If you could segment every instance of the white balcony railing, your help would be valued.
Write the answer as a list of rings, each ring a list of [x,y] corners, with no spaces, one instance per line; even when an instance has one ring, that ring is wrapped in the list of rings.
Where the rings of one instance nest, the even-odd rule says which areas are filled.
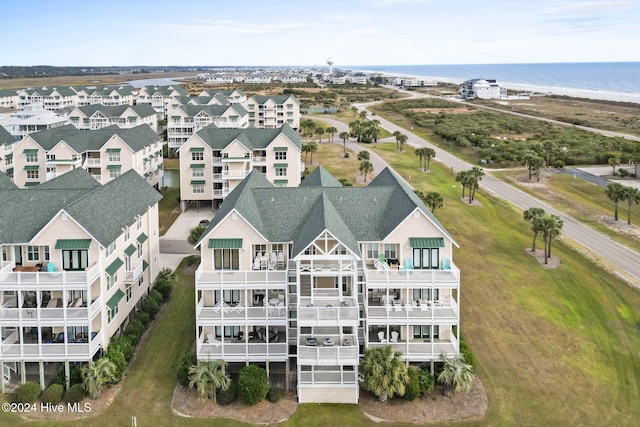
[[[212,321],[218,323],[227,320],[244,320],[248,322],[252,322],[258,320],[268,321],[269,319],[282,321],[286,320],[287,315],[285,307],[274,307],[254,306],[242,307],[238,306],[220,307],[221,306],[209,307],[203,306],[201,299],[196,308],[196,321],[200,324]]]
[[[238,171],[232,170],[223,170],[222,173],[222,178],[225,179],[243,179],[252,171],[246,170],[242,170]]]
[[[343,272],[353,272],[356,268],[355,262],[351,261],[333,262],[329,262],[325,260],[319,262],[312,260],[308,261],[300,262],[299,268],[300,272],[312,272],[318,274],[326,273],[331,274],[342,271]]]
[[[247,342],[237,343],[224,342],[216,343],[210,343],[198,342],[198,358],[221,358],[227,360],[257,360],[261,358],[276,358],[284,361],[288,356],[288,345],[285,343],[251,343]]]
[[[15,265],[12,261],[8,263],[3,263],[3,267],[0,271],[0,287],[12,290],[20,290],[24,288],[32,291],[34,286],[62,286],[66,284],[76,284],[87,285],[92,283],[99,278],[100,272],[99,264],[95,264],[84,271],[67,271],[45,272],[13,272]]]
[[[367,317],[370,319],[383,319],[396,320],[403,319],[414,320],[431,319],[441,321],[456,321],[459,319],[458,302],[451,298],[450,300],[432,302],[429,304],[423,303],[396,305],[369,305],[367,309]]]
[[[202,289],[211,285],[243,285],[253,284],[268,285],[269,289],[278,288],[283,288],[287,283],[287,270],[262,270],[240,271],[230,271],[226,270],[214,271],[203,271],[202,264],[196,271],[196,285],[197,289]]]
[[[341,365],[357,365],[359,362],[359,351],[358,342],[355,335],[350,336],[343,336],[342,339],[338,336],[315,336],[317,345],[306,345],[307,335],[300,338],[297,353],[298,364],[305,365],[328,365],[332,366]],[[327,344],[327,340],[330,340],[331,344]]]
[[[453,336],[450,341],[446,341],[432,340],[432,342],[416,341],[403,341],[395,343],[391,343],[369,342],[368,348],[381,347],[391,345],[394,351],[398,351],[402,352],[402,358],[414,361],[422,361],[439,360],[442,353],[449,357],[456,355],[459,350],[457,340]]]
[[[298,371],[298,384],[356,384],[357,382],[356,372],[351,372],[347,371],[343,372],[337,371],[318,371],[314,372],[302,371]]]
[[[378,285],[392,285],[415,283],[420,283],[426,285],[434,283],[438,283],[440,288],[444,285],[448,285],[452,287],[458,287],[460,278],[460,270],[451,262],[451,268],[447,270],[441,270],[437,269],[431,270],[397,270],[393,269],[389,271],[379,271],[372,269],[367,265],[364,271],[366,279],[368,284],[368,288],[374,288]]]
[[[126,270],[124,279],[126,283],[133,283],[138,281],[138,280],[141,276],[143,272],[143,263],[141,262],[132,269],[134,270]]]
[[[301,297],[297,308],[298,318],[301,326],[330,326],[334,325],[353,326],[358,322],[359,313],[359,309],[355,298],[323,298]]]
[[[100,158],[96,158],[90,157],[92,158],[87,158],[85,161],[85,167],[101,167],[102,163],[102,159]]]
[[[16,333],[14,333],[2,341],[1,349],[2,351],[1,356],[5,359],[30,359],[34,361],[44,358],[62,360],[72,357],[79,358],[78,361],[85,360],[90,360],[102,345],[102,332],[100,332],[88,343],[43,343],[39,344],[23,343],[21,344]]]

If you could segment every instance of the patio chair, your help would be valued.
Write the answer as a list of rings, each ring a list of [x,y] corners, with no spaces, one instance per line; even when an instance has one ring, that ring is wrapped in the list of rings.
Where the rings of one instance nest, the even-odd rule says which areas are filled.
[[[450,270],[451,268],[449,259],[443,259],[442,262],[442,269],[445,270]]]
[[[411,312],[413,309],[412,305],[410,301],[406,301],[404,306],[406,311],[409,312]]]
[[[398,312],[402,311],[402,304],[400,303],[394,303],[394,309],[397,313]]]
[[[385,254],[384,253],[380,253],[378,257],[378,258],[381,263],[385,263],[387,262],[385,256]]]
[[[214,344],[216,348],[219,347],[220,343],[220,341],[216,339],[213,333],[209,333],[207,336],[207,343],[212,344]]]
[[[387,341],[385,337],[385,333],[382,330],[377,333],[379,341],[379,342],[384,343],[388,342]]]
[[[399,334],[397,331],[391,331],[391,335],[390,342],[396,343],[398,342],[398,338]]]
[[[284,262],[285,260],[283,251],[279,251],[277,255],[277,267],[280,268],[284,268]]]
[[[420,304],[420,310],[423,311],[427,311],[429,308],[428,302],[421,300],[419,306]]]
[[[259,270],[261,267],[261,261],[259,256],[256,256],[256,257],[253,264],[253,269],[255,270]]]

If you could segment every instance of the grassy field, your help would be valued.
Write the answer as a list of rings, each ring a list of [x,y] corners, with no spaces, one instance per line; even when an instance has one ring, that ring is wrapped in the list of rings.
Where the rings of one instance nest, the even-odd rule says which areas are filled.
[[[160,236],[163,236],[180,214],[176,209],[179,203],[178,200],[180,192],[179,187],[168,187],[163,194],[163,198],[159,203],[159,210]]]
[[[558,210],[563,212],[584,223],[615,240],[640,252],[640,233],[636,226],[640,223],[640,206],[634,205],[631,210],[631,220],[632,226],[627,226],[628,205],[626,201],[619,202],[619,219],[616,223],[613,219],[613,202],[605,195],[605,188],[581,179],[576,179],[568,174],[552,173],[543,179],[545,186],[542,188],[536,185],[536,181],[533,177],[531,183],[522,180],[522,176],[526,176],[526,170],[510,170],[495,172],[494,175],[515,185],[524,191],[548,203]],[[619,181],[624,185],[624,181]]]

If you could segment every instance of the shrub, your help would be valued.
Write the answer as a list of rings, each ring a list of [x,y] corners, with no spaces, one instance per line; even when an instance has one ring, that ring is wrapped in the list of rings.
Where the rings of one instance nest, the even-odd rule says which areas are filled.
[[[430,393],[433,389],[435,381],[433,376],[428,368],[422,368],[418,373],[419,384],[420,390],[423,394]]]
[[[119,346],[115,346],[109,345],[108,349],[105,355],[116,367],[115,374],[118,379],[121,379],[122,375],[127,367],[127,361],[125,356],[122,350]]]
[[[189,368],[197,364],[197,356],[196,352],[189,352],[183,354],[181,358],[178,366],[177,377],[179,383],[183,386],[187,387],[189,384]]]
[[[619,168],[618,173],[619,176],[622,177],[627,177],[631,174],[630,173],[627,169],[621,168]]]
[[[148,313],[144,311],[140,311],[138,312],[137,312],[134,318],[134,321],[138,320],[146,327],[149,323],[151,319],[149,313]]]
[[[154,287],[154,289],[161,293],[164,301],[168,300],[173,290],[173,283],[167,280],[160,280],[162,281],[158,281]]]
[[[284,392],[283,388],[273,387],[268,392],[266,397],[268,401],[272,403],[276,403],[280,401],[283,398]]]
[[[237,396],[237,390],[238,388],[237,383],[232,381],[226,390],[218,389],[217,392],[217,403],[221,405],[228,405],[232,403],[236,400]]]
[[[238,398],[247,405],[253,405],[262,401],[266,396],[269,390],[269,382],[266,370],[256,365],[248,365],[241,369],[238,381]]]
[[[81,365],[74,365],[76,364],[70,366],[69,372],[70,380],[70,386],[75,384],[82,383],[81,369]],[[57,370],[52,383],[59,384],[65,386],[66,383],[64,367],[62,367]]]
[[[156,300],[147,295],[141,305],[141,310],[149,314],[150,319],[153,320],[157,314],[159,310],[159,305]]]
[[[555,160],[553,163],[553,167],[556,168],[564,168],[565,164],[565,162],[561,160]]]
[[[112,337],[107,352],[112,348],[119,348],[122,352],[124,356],[127,361],[131,360],[135,351],[135,347],[132,342],[130,338],[126,335],[116,335],[118,336]]]
[[[31,381],[23,384],[18,388],[15,394],[14,401],[16,403],[32,403],[36,401],[40,395],[42,391],[39,382]]]
[[[405,392],[403,396],[404,400],[413,401],[418,398],[421,394],[421,390],[418,371],[410,367],[407,371],[409,377],[407,382],[405,386]]]
[[[350,153],[346,152],[345,154],[344,152],[344,158],[348,158],[350,157]]]
[[[149,291],[149,298],[153,299],[158,305],[158,307],[161,305],[164,300],[163,294],[154,288]]]
[[[52,384],[44,390],[41,396],[41,401],[44,403],[50,403],[48,404],[56,405],[62,401],[64,394],[64,389],[63,385],[57,384]]]
[[[461,335],[460,344],[460,352],[464,357],[466,363],[470,365],[474,368],[476,368],[476,362],[473,354],[470,348],[466,342],[464,338],[465,337]]]
[[[137,344],[144,332],[146,328],[144,324],[136,317],[130,322],[125,331],[125,334],[133,345]]]
[[[82,401],[86,396],[86,392],[81,382],[76,384],[72,385],[66,393],[64,397],[65,401],[71,403],[77,403]]]

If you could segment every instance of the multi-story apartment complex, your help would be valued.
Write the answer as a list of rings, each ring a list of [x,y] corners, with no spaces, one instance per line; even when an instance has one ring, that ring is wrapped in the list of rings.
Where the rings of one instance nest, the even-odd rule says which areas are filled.
[[[61,110],[64,108],[76,106],[77,100],[77,92],[70,87],[51,88],[43,87],[41,88],[35,88],[21,89],[17,91],[18,99],[18,108],[23,109],[34,104],[41,105],[48,110]]]
[[[13,154],[14,148],[17,144],[16,140],[4,127],[0,126],[0,172],[4,173],[10,177],[13,175]]]
[[[243,103],[247,100],[245,92],[239,89],[224,90],[220,90],[204,89],[200,94],[200,96],[205,96],[213,98],[216,97],[224,97],[228,102],[233,104],[238,103]]]
[[[122,85],[118,86],[88,87],[71,87],[77,93],[77,100],[74,106],[81,106],[97,104],[101,104],[106,106],[129,105],[134,105],[136,89],[132,86],[128,85]]]
[[[43,106],[38,104],[26,106],[22,109],[6,114],[0,115],[0,126],[6,129],[18,140],[31,133],[47,130],[62,126],[68,123],[67,118],[57,114],[52,111],[43,108]]]
[[[38,380],[44,389],[59,366],[63,366],[68,380],[70,364],[90,361],[102,349],[106,349],[112,336],[117,333],[158,273],[159,237],[157,204],[161,197],[145,180],[132,170],[102,187],[85,171],[79,168],[31,189],[17,189],[4,175],[0,174],[0,201],[3,219],[0,223],[0,345],[1,390],[3,394],[12,384]]]
[[[268,180],[278,186],[298,186],[304,167],[301,161],[302,137],[287,124],[278,129],[219,129],[214,125],[210,125],[199,131],[180,147],[178,151],[180,159],[181,205],[183,211],[190,202],[199,205],[204,202],[211,203],[214,208],[245,178],[255,169],[265,175]]]
[[[76,107],[69,115],[70,123],[78,129],[94,130],[103,128],[111,125],[115,125],[122,129],[133,128],[143,124],[150,126],[153,131],[157,133],[158,125],[158,114],[149,104],[131,105],[126,104],[109,106],[100,104],[85,105],[87,106]]]
[[[17,107],[18,103],[18,98],[17,91],[8,89],[0,89],[0,107],[13,109]]]
[[[273,381],[282,381],[288,386],[296,384],[299,402],[358,402],[358,363],[365,349],[389,345],[401,353],[407,364],[434,364],[442,353],[450,357],[459,352],[459,330],[460,272],[452,261],[453,249],[457,244],[405,181],[390,169],[385,169],[366,187],[344,187],[323,169],[319,167],[296,188],[276,188],[261,174],[254,171],[227,197],[197,245],[201,251],[201,264],[196,272],[196,321],[197,355],[199,360],[224,359],[234,370],[247,363],[265,365]]]
[[[188,92],[183,88],[178,85],[169,85],[167,86],[145,86],[138,89],[136,100],[136,104],[150,104],[159,113],[166,116],[168,112],[168,108],[174,101],[175,97],[180,97],[189,96]]]
[[[169,111],[167,123],[167,135],[168,147],[173,150],[181,147],[194,133],[207,126],[213,124],[219,128],[245,128],[249,126],[249,114],[241,104],[231,104],[227,102],[225,105],[197,105],[187,104],[171,106]]]
[[[467,80],[460,85],[460,97],[466,99],[472,99],[476,98],[485,99],[506,98],[507,94],[507,90],[499,85],[495,79],[481,79],[477,78],[475,79]]]
[[[17,143],[13,151],[14,183],[20,188],[38,185],[76,168],[84,168],[100,183],[104,184],[132,169],[145,178],[151,186],[161,186],[163,174],[162,165],[163,160],[161,139],[148,125],[144,124],[130,129],[121,129],[114,125],[96,130],[78,130],[72,125],[30,134]]]
[[[248,112],[249,116],[249,125],[259,128],[277,128],[287,124],[294,129],[298,130],[300,122],[300,104],[296,97],[292,95],[272,96],[259,96],[255,95],[248,98],[243,104]]]

